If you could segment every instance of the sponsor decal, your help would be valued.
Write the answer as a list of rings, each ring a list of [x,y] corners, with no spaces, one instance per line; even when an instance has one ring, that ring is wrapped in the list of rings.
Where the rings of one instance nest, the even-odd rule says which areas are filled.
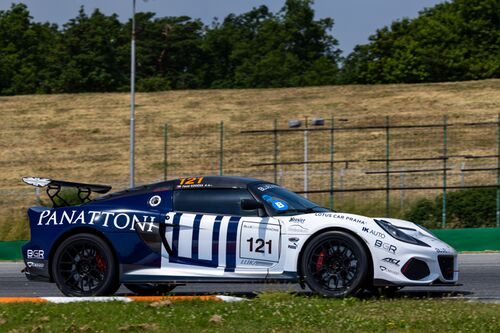
[[[288,210],[289,207],[286,202],[279,200],[274,200],[271,202],[273,207],[274,208],[279,211],[284,211]]]
[[[28,259],[44,259],[44,250],[36,250],[28,249],[26,255]]]
[[[161,197],[157,195],[154,196],[149,199],[149,205],[153,207],[154,207],[158,206],[161,202]]]
[[[306,220],[303,218],[301,218],[291,217],[289,221],[289,222],[296,223],[304,223]]]
[[[435,248],[435,251],[439,254],[444,254],[449,253],[448,249],[444,248]]]
[[[269,195],[264,195],[263,194],[262,199],[272,205],[272,207],[278,211],[284,211],[288,210],[289,206],[288,205],[285,201],[278,199],[274,199]]]
[[[375,247],[381,248],[390,253],[391,253],[395,254],[397,250],[397,247],[391,244],[383,242],[382,241],[377,239],[375,242]]]
[[[270,264],[271,263],[262,261],[247,259],[244,259],[240,260],[240,265],[260,266],[264,265],[265,266],[269,266]]]
[[[339,219],[343,219],[347,221],[353,222],[361,224],[366,224],[366,221],[356,218],[352,216],[334,213],[315,213],[315,216],[322,217],[334,218]]]
[[[153,232],[153,228],[158,227],[154,225],[155,220],[155,216],[122,212],[92,211],[86,211],[68,210],[64,211],[54,210],[44,210],[40,215],[37,225],[39,226],[43,225],[45,226],[52,225],[56,226],[66,224],[73,225],[77,224],[86,225],[99,225],[106,228],[111,227],[121,230],[134,230],[136,224],[142,232]]]
[[[272,188],[280,187],[278,185],[270,184],[264,184],[266,185],[262,185],[256,188],[258,189],[258,190],[263,192]]]
[[[384,239],[386,235],[383,233],[379,231],[373,230],[369,228],[365,227],[362,227],[362,231],[373,235],[374,236]]]
[[[362,220],[355,218],[351,216],[346,216],[346,220],[349,221],[356,222],[354,223],[366,224],[366,222]]]
[[[280,234],[281,230],[279,225],[259,223],[243,221],[240,237],[240,258],[261,261],[279,262],[280,244]]]
[[[214,186],[212,184],[208,184],[204,183],[202,184],[180,185],[176,185],[176,189],[196,188],[206,188]]]
[[[185,188],[197,188],[212,187],[212,184],[208,184],[203,182],[203,177],[194,177],[190,178],[182,178],[179,180],[179,184],[175,187],[178,189]]]
[[[45,264],[44,263],[32,262],[27,262],[27,266],[31,268],[31,267],[35,268],[39,268],[41,269],[45,267]]]
[[[295,237],[291,237],[288,239],[291,244],[288,244],[288,248],[291,249],[297,249],[298,245],[297,243],[299,240],[299,238]]]
[[[383,258],[382,261],[392,264],[396,266],[399,266],[400,262],[400,260],[398,259],[387,257],[385,258]]]
[[[387,272],[394,274],[399,274],[399,272],[392,270],[384,266],[379,266],[380,270],[384,272],[386,271]]]

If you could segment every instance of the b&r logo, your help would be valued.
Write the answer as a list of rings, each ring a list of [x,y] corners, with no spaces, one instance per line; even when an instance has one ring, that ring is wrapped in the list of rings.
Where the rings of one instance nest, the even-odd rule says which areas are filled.
[[[44,250],[34,250],[28,249],[27,252],[27,258],[30,259],[44,259]]]
[[[377,247],[381,248],[387,251],[387,252],[395,254],[397,249],[397,247],[388,243],[383,242],[379,240],[376,240],[374,245]]]

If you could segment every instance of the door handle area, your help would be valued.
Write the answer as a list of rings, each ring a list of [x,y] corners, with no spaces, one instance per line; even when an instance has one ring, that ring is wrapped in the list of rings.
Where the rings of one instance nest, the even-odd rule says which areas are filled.
[[[173,252],[166,238],[166,230],[167,226],[170,227],[178,227],[178,225],[175,225],[170,223],[162,222],[159,227],[159,231],[163,246],[164,246],[169,256],[173,256]]]

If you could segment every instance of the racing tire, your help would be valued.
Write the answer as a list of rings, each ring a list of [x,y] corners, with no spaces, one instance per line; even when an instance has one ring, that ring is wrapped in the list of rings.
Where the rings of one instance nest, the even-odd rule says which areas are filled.
[[[61,292],[67,296],[100,296],[111,295],[115,293],[119,287],[117,264],[111,249],[107,243],[99,237],[92,234],[76,234],[63,241],[56,250],[53,257],[51,266],[53,279]]]
[[[369,259],[363,246],[359,240],[347,233],[339,231],[328,231],[317,236],[308,243],[301,258],[300,267],[304,281],[312,291],[324,297],[340,298],[355,294],[362,290],[369,271]]]
[[[138,295],[145,296],[151,296],[164,295],[168,293],[173,290],[177,286],[174,284],[160,284],[148,283],[146,284],[124,284],[124,286],[134,293]]]

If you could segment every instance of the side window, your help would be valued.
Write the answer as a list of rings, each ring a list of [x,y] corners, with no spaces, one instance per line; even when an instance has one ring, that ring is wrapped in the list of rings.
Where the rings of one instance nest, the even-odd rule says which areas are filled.
[[[247,216],[258,216],[258,210],[241,210],[241,199],[253,199],[252,195],[245,189],[183,189],[174,191],[174,210],[177,211],[216,214],[224,215]]]

